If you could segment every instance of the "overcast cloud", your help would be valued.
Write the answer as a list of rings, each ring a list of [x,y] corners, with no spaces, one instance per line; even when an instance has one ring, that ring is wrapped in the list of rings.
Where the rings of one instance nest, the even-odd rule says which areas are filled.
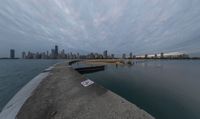
[[[181,51],[189,53],[196,53],[200,52],[200,0],[0,0],[0,56],[8,56],[10,48],[14,48],[18,54],[22,51],[45,51],[57,44],[61,48],[63,48],[69,51],[92,52],[101,52],[105,50],[119,54],[120,53],[127,53],[132,52],[136,54],[152,53],[177,51]]]

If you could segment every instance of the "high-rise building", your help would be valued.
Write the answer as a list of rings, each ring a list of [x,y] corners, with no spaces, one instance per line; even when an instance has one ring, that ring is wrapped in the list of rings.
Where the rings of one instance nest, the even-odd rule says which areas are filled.
[[[160,58],[164,58],[164,53],[161,53]]]
[[[58,53],[58,46],[56,44],[55,49],[55,56],[57,59]]]
[[[112,55],[111,53],[111,58],[114,59],[115,58],[113,53]]]
[[[132,52],[129,54],[129,58],[132,59],[133,57]]]
[[[64,60],[65,56],[65,51],[64,48],[61,52],[61,58],[63,58]]]
[[[47,51],[46,53],[47,55],[47,59],[49,56],[49,51]]]
[[[51,58],[55,58],[55,50],[53,49],[51,49]]]
[[[156,53],[154,56],[154,58],[157,58],[158,57]]]
[[[106,59],[108,56],[107,51],[106,49],[103,53],[103,57]]]
[[[81,54],[77,53],[77,58],[80,59],[80,55]]]
[[[12,49],[10,51],[10,58],[13,59],[15,58],[15,51],[16,50]]]
[[[47,56],[44,51],[42,54],[41,52],[41,59],[46,59],[47,57]]]
[[[122,54],[122,58],[125,59],[126,59],[126,54],[124,54],[126,53]]]
[[[22,59],[26,59],[26,53],[24,52],[22,52]]]
[[[145,54],[145,59],[149,58],[148,57],[148,54]]]

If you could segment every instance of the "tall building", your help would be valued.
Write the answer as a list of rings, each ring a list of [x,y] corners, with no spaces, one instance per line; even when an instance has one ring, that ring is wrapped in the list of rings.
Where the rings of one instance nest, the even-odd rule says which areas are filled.
[[[22,52],[22,59],[26,59],[26,53],[24,52]]]
[[[164,58],[164,53],[161,53],[160,56],[160,58]]]
[[[133,57],[132,52],[129,54],[129,58],[132,59]]]
[[[49,51],[47,51],[46,53],[47,55],[47,59],[49,56]]]
[[[80,55],[81,54],[77,53],[77,58],[80,59]]]
[[[111,53],[111,58],[114,59],[115,58],[113,53],[112,55]]]
[[[51,49],[51,58],[55,58],[55,50],[53,49]]]
[[[105,59],[108,58],[107,50],[106,49],[103,53],[103,56]]]
[[[46,59],[47,57],[47,56],[44,51],[42,54],[41,52],[41,59]]]
[[[154,56],[154,58],[157,58],[158,57],[156,53]]]
[[[61,58],[65,59],[63,58],[65,58],[65,53],[64,48],[61,52]]]
[[[146,55],[145,53],[145,59],[149,58],[148,57],[147,53]]]
[[[125,59],[126,59],[126,54],[124,54],[126,53],[122,54],[122,58]]]
[[[10,51],[10,58],[13,59],[15,58],[15,51],[16,50],[12,49]]]
[[[57,59],[58,55],[58,46],[56,44],[55,49],[55,56]]]

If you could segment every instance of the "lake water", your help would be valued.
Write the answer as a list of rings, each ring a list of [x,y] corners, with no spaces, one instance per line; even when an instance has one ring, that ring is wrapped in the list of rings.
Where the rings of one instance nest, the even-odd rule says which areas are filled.
[[[2,109],[13,96],[25,85],[32,79],[40,73],[45,69],[54,64],[58,62],[61,62],[61,60],[0,60],[0,112]]]
[[[188,60],[149,60],[142,63],[139,63],[132,66],[120,66],[116,67],[115,65],[108,65],[104,71],[89,74],[85,74],[85,76],[94,81],[109,89],[125,98],[131,102],[132,102],[152,115],[158,119],[200,119],[200,61]]]
[[[132,66],[122,66],[108,65],[104,71],[89,74],[85,74],[85,76],[91,79],[125,98],[151,114],[158,119],[200,119],[200,61],[188,60],[149,60],[144,62],[136,64]],[[46,68],[58,62],[62,62],[59,60],[0,60],[0,111],[4,107],[9,100],[26,84],[32,79]],[[86,66],[80,64],[78,66]]]

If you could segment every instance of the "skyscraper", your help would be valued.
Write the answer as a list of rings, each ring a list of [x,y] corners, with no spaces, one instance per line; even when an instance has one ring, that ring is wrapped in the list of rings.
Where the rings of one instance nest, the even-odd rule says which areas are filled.
[[[47,58],[49,58],[49,51],[47,51],[46,54],[47,54]]]
[[[145,54],[145,59],[149,58],[148,57],[148,54]]]
[[[65,51],[64,48],[61,52],[61,58],[63,58],[64,60],[65,56]]]
[[[55,45],[55,56],[57,59],[58,55],[58,47],[59,46]]]
[[[15,58],[15,51],[16,50],[12,49],[10,51],[10,58],[13,59]]]
[[[106,59],[108,56],[107,51],[106,49],[103,53],[103,57]]]
[[[22,52],[22,59],[26,59],[26,53],[24,52]]]
[[[112,55],[111,53],[111,58],[114,59],[115,58],[113,53]]]
[[[154,58],[157,58],[157,54],[155,54]]]
[[[129,54],[129,58],[132,59],[133,57],[132,52]]]
[[[160,55],[160,58],[164,58],[164,54],[163,51]]]
[[[126,54],[124,52],[122,55],[122,59],[126,59]]]

